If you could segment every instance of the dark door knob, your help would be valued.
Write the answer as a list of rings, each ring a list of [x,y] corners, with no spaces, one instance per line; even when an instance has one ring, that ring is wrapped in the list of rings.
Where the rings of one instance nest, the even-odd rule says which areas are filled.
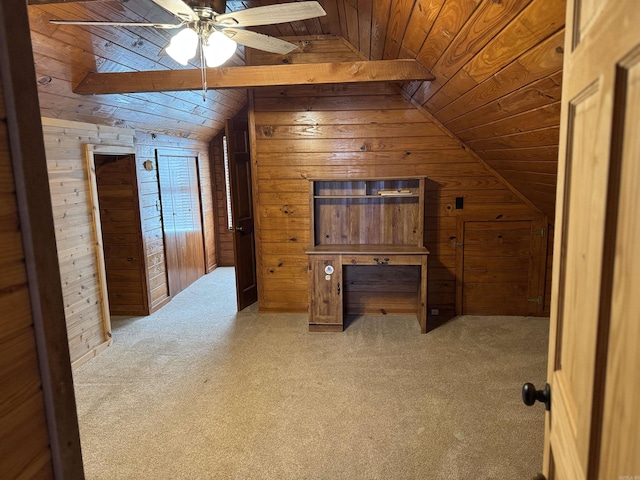
[[[522,398],[524,403],[529,406],[533,405],[538,401],[545,404],[545,409],[550,412],[551,402],[551,396],[550,387],[548,383],[543,390],[536,390],[534,385],[530,383],[525,383],[522,388]]]

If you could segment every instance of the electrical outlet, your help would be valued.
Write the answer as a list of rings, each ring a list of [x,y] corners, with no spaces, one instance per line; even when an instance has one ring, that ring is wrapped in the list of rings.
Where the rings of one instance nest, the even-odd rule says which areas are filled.
[[[431,309],[431,315],[435,316],[439,315],[439,309]]]

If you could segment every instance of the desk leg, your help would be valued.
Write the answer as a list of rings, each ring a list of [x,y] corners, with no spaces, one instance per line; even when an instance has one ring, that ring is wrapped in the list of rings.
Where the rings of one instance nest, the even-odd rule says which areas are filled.
[[[427,333],[427,256],[423,254],[421,264],[421,278],[419,290],[417,310],[417,315],[421,328],[421,333]]]

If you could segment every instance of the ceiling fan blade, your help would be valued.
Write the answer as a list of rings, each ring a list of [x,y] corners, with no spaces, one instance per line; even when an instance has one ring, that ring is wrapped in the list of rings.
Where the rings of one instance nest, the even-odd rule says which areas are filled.
[[[186,3],[181,0],[152,0],[153,2],[179,18],[183,21],[195,21],[199,20],[198,15]]]
[[[275,24],[303,20],[326,15],[326,13],[320,4],[316,1],[305,1],[282,4],[278,4],[256,7],[220,15],[216,17],[216,25],[233,27],[235,26],[244,27]]]
[[[251,31],[232,28],[223,28],[222,32],[229,37],[238,43],[248,47],[279,54],[286,54],[298,48],[298,46],[292,43],[273,37]]]
[[[97,21],[84,21],[62,20],[50,20],[50,23],[64,25],[108,26],[133,26],[152,27],[164,29],[171,29],[183,27],[184,23],[176,24],[147,23],[127,22],[129,23],[121,22]]]

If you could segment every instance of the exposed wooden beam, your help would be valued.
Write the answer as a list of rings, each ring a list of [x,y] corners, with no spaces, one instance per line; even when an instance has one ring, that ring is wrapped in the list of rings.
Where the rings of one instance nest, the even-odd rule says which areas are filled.
[[[229,67],[207,69],[207,86],[212,89],[235,88],[248,88],[270,86],[320,84],[396,81],[432,80],[434,76],[418,62],[412,59],[363,61],[335,63],[274,65]],[[82,95],[194,90],[202,88],[201,71],[195,70],[172,70],[108,73],[89,73],[73,91]]]

